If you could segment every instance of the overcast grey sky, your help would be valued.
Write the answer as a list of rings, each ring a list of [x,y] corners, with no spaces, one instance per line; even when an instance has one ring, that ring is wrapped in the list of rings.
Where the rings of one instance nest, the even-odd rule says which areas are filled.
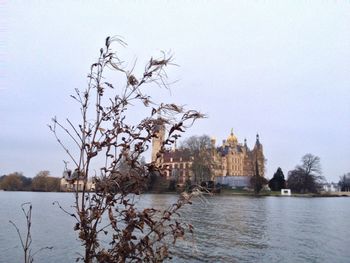
[[[157,99],[185,104],[208,114],[209,118],[198,122],[186,135],[207,134],[216,138],[219,143],[229,135],[231,127],[241,143],[247,137],[249,147],[254,145],[256,132],[259,132],[267,160],[267,177],[271,178],[279,165],[285,174],[297,164],[306,152],[320,156],[324,174],[328,181],[337,181],[340,175],[350,170],[350,1],[342,1],[171,1],[13,1],[2,4],[1,54],[0,121],[0,175],[16,171],[23,172],[25,176],[32,177],[41,170],[50,170],[52,175],[61,176],[65,155],[46,126],[54,115],[61,119],[76,115],[78,108],[69,97],[75,88],[84,88],[87,83],[86,77],[90,64],[94,62],[106,36],[119,34],[128,44],[128,49],[124,50],[125,58],[142,66],[151,55],[156,56],[161,50],[170,51],[179,67],[168,68],[170,80],[179,80],[171,88],[171,93],[154,88],[153,94]]]

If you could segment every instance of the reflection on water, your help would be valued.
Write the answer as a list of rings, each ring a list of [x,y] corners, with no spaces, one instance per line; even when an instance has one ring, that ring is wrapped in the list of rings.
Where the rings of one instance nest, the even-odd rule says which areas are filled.
[[[204,198],[197,198],[193,200],[193,204],[181,210],[181,215],[183,220],[192,224],[195,228],[194,241],[190,235],[183,241],[177,243],[174,254],[174,262],[350,262],[350,212],[348,208],[350,204],[350,198],[296,198],[260,197],[213,196]],[[22,257],[19,242],[15,231],[7,221],[13,220],[24,227],[24,220],[20,210],[20,204],[29,200],[33,205],[33,241],[34,249],[44,246],[51,245],[55,248],[37,256],[35,262],[73,262],[77,254],[81,250],[80,245],[72,228],[74,220],[51,203],[57,200],[65,207],[69,209],[73,201],[73,195],[68,193],[30,193],[0,192],[1,213],[0,218],[0,262],[22,262]],[[175,195],[156,195],[148,194],[135,199],[140,207],[166,208],[177,200]]]

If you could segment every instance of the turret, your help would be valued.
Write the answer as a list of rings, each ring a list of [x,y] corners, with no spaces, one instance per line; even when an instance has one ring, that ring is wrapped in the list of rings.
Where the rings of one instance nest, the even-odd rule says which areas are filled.
[[[261,143],[260,144],[259,134],[257,134],[256,137],[256,142],[254,148],[254,150],[258,150],[262,151],[262,147],[263,147]]]
[[[215,148],[216,143],[216,139],[213,137],[212,136],[210,140],[211,142],[211,147],[214,148]]]
[[[247,144],[247,140],[245,137],[244,141],[243,150],[244,153],[247,153],[249,149],[248,148]]]
[[[259,134],[257,134],[256,137],[256,141],[253,152],[254,154],[256,169],[258,169],[259,174],[260,176],[264,176],[265,166],[265,158],[263,152],[263,147],[261,143],[260,142]]]

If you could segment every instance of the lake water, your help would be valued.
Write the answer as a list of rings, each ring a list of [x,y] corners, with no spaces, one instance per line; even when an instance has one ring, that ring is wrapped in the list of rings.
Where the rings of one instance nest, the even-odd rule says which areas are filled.
[[[214,197],[195,198],[193,204],[182,209],[182,220],[193,224],[195,228],[195,242],[189,236],[187,241],[181,241],[174,252],[174,262],[316,262],[350,262],[350,198],[311,198],[277,197],[212,196]],[[21,203],[30,201],[33,206],[33,250],[45,246],[53,246],[53,249],[36,255],[34,263],[55,262],[59,263],[68,262],[75,262],[76,255],[81,249],[75,233],[72,229],[73,219],[51,204],[55,201],[59,201],[61,205],[69,209],[73,201],[73,194],[67,193],[0,192],[0,263],[23,262],[21,248],[15,229],[9,224],[9,220],[16,222],[19,227],[23,229],[25,221],[20,208]],[[146,194],[138,201],[140,206],[147,207],[165,208],[176,200],[177,195],[160,195]]]

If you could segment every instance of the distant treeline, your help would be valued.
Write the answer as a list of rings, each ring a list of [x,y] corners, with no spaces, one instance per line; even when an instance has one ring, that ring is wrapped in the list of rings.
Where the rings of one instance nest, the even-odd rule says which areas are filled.
[[[22,173],[16,172],[6,175],[0,176],[0,189],[8,191],[33,191],[52,192],[56,192],[60,191],[60,178],[55,177],[51,177],[49,171],[41,171],[33,178],[25,177]]]
[[[61,189],[60,182],[61,178],[50,176],[50,171],[40,171],[34,178],[26,177],[20,172],[15,172],[5,175],[0,176],[0,190],[11,191],[27,191],[50,192],[63,192],[68,190],[66,189]],[[145,185],[145,192],[149,191],[164,192],[173,190],[169,187],[169,182],[166,181],[161,183],[159,182],[160,178],[154,174],[151,174],[148,178]]]

